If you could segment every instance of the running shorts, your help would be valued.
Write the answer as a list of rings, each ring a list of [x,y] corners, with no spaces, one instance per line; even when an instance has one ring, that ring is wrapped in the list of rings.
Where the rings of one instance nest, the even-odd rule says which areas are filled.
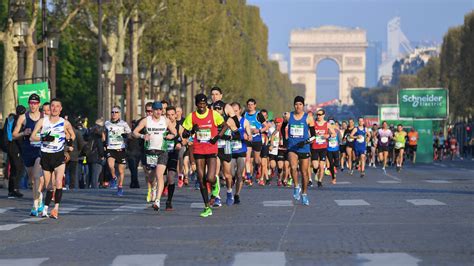
[[[417,145],[410,145],[408,146],[410,150],[410,151],[415,152],[417,151]]]
[[[241,152],[243,153],[233,153],[232,155],[232,159],[245,158],[246,156],[246,152]]]
[[[41,155],[41,148],[34,147],[30,147],[28,150],[24,151],[21,153],[21,157],[24,163],[25,167],[33,167],[37,158],[39,158]]]
[[[210,159],[215,158],[218,156],[215,154],[193,154],[193,156],[195,160],[202,159]]]
[[[327,149],[325,148],[323,149],[311,149],[311,159],[314,161],[318,160],[321,161],[326,161],[327,153]]]
[[[288,161],[288,151],[286,150],[278,150],[277,161]]]
[[[261,152],[261,157],[264,158],[268,158],[269,156],[269,146],[267,145],[262,145]]]
[[[115,159],[116,163],[121,164],[126,164],[126,154],[125,150],[119,149],[120,150],[108,149],[106,151],[106,158],[111,158]]]
[[[362,148],[358,148],[354,149],[355,154],[357,157],[361,155],[365,155],[367,152],[368,151],[364,148],[366,147]]]
[[[248,141],[246,142],[247,146],[252,148],[252,151],[259,152],[263,151],[262,150],[262,143],[261,141],[253,142]]]
[[[232,158],[232,154],[225,154],[224,149],[225,148],[219,148],[218,151],[218,157],[221,161],[230,162]]]
[[[178,159],[179,155],[178,151],[171,151],[173,152],[168,152],[168,158],[166,166],[167,166],[167,171],[172,171],[177,172]]]
[[[64,151],[58,151],[60,152],[53,153],[49,153],[41,152],[41,157],[40,164],[43,170],[44,171],[53,172],[54,170],[65,162],[65,158]]]
[[[168,152],[163,151],[159,150],[149,150],[147,151],[146,152],[146,165],[148,169],[151,169],[156,168],[157,165],[162,165],[166,166],[168,162]]]
[[[289,152],[296,154],[297,154],[299,160],[300,159],[307,159],[311,157],[311,153],[303,153],[305,152],[301,153],[292,151]]]

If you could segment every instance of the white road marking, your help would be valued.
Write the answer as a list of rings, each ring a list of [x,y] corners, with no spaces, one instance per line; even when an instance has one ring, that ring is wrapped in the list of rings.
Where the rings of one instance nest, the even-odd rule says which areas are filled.
[[[290,200],[279,200],[275,201],[263,201],[264,208],[265,207],[290,207],[294,206],[293,202]]]
[[[19,266],[37,266],[50,259],[48,258],[27,258],[29,259],[24,258],[22,259],[0,259],[0,265]]]
[[[437,200],[433,199],[413,199],[411,200],[407,200],[407,202],[411,203],[416,206],[431,206],[442,205],[446,205],[446,204]]]
[[[402,183],[400,181],[390,180],[379,180],[381,181],[377,181],[377,183],[384,184],[398,184]]]
[[[118,208],[117,208],[112,211],[123,212],[134,212],[146,209],[148,205],[149,204],[131,204],[127,205],[123,205]]]
[[[285,266],[286,262],[285,252],[242,252],[235,255],[233,266],[240,266],[257,265],[280,266],[278,265]]]
[[[340,206],[366,206],[370,205],[369,203],[364,200],[360,199],[355,199],[353,200],[335,200],[336,204]]]
[[[70,206],[66,205],[62,205],[64,206],[61,206],[59,210],[60,214],[66,214],[76,210],[82,207],[85,207],[82,205],[71,205],[73,206],[69,205]]]
[[[351,184],[351,182],[347,181],[340,181],[342,182],[337,181],[336,184],[337,185],[344,185]]]
[[[452,182],[445,180],[423,180],[428,183],[439,184],[447,184],[452,183]]]
[[[386,172],[384,174],[390,178],[396,181],[402,182],[401,181],[401,179],[390,174]]]
[[[37,217],[31,217],[33,218],[29,218],[21,220],[21,222],[36,222],[41,221],[46,219],[47,218]]]
[[[205,207],[204,203],[191,203],[190,208],[197,209],[203,209]]]
[[[5,208],[0,208],[0,214],[2,214],[8,211],[9,210],[11,210],[15,208],[13,207],[7,207]]]
[[[139,255],[141,254],[136,254],[134,255],[120,255],[116,257],[112,263],[112,266],[139,266],[152,265],[161,266],[165,265],[165,260],[167,256],[166,254],[147,254]]]
[[[10,224],[0,225],[0,231],[8,231],[27,224],[22,223],[18,223],[16,224]],[[0,265],[2,265],[1,262]]]
[[[397,266],[401,265],[408,266],[416,266],[421,260],[406,253],[377,253],[373,254],[369,253],[362,253],[357,255],[357,258],[360,263],[365,266],[377,266],[381,265],[388,266]]]

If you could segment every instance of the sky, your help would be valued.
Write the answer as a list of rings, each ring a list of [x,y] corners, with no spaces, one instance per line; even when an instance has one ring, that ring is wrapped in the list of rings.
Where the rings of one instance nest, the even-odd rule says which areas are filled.
[[[288,61],[289,57],[288,41],[291,29],[318,27],[324,25],[332,25],[348,27],[359,27],[367,30],[367,40],[372,41],[381,41],[386,46],[386,23],[395,16],[400,16],[402,30],[410,41],[434,41],[441,44],[443,36],[449,28],[463,23],[464,15],[474,9],[474,0],[247,0],[247,4],[258,6],[263,20],[269,29],[269,53],[283,53]],[[319,66],[317,75],[324,75],[325,77],[336,76],[337,68],[330,63],[322,62],[328,67]],[[333,95],[320,100],[330,100]]]

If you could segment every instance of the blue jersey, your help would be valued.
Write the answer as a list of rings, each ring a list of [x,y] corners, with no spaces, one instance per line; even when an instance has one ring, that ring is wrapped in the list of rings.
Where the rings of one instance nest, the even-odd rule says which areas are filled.
[[[355,134],[354,135],[355,142],[354,143],[354,148],[360,150],[365,150],[366,148],[366,140],[367,130],[365,126],[362,130],[358,127],[355,129],[357,130]]]
[[[307,116],[306,112],[300,120],[295,120],[293,111],[291,112],[288,124],[288,150],[299,153],[310,153],[310,145],[306,144],[302,147],[298,147],[297,145],[299,142],[307,140],[309,137],[309,127],[307,123]]]
[[[328,140],[328,146],[327,150],[330,151],[339,151],[339,144],[341,140],[340,139],[340,135],[338,130],[334,130],[336,131],[336,137],[329,137]]]
[[[258,111],[253,114],[248,114],[248,112],[245,113],[244,118],[248,120],[249,121],[251,130],[256,129],[261,129],[262,127],[262,123],[261,123],[257,120],[257,116],[259,112]],[[262,140],[261,134],[259,133],[255,133],[257,134],[252,134],[252,142],[261,142]]]
[[[232,154],[236,154],[245,153],[247,152],[247,148],[246,143],[244,139],[245,129],[244,125],[245,119],[243,116],[240,120],[240,126],[238,130],[239,130],[240,136],[240,140],[232,140],[231,142]]]

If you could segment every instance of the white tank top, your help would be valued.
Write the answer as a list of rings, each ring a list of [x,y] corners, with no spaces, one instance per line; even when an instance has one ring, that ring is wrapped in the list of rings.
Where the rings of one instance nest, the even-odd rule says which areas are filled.
[[[105,122],[105,126],[107,133],[107,149],[111,149],[116,150],[125,149],[126,145],[124,138],[121,135],[125,133],[128,134],[132,131],[126,121],[120,120],[116,123],[112,123],[111,121],[107,121]]]
[[[278,155],[278,151],[280,140],[280,132],[277,132],[273,138],[273,139],[270,144],[272,146],[272,150],[268,152],[270,153],[268,154],[274,155]]]
[[[58,121],[54,124],[50,121],[48,116],[43,117],[43,123],[41,132],[41,136],[49,135],[54,136],[54,141],[50,142],[42,141],[41,146],[41,151],[45,153],[54,153],[59,152],[64,150],[65,142],[65,126],[64,128],[65,120],[60,117]]]
[[[167,129],[166,117],[165,119],[162,115],[158,121],[154,121],[151,115],[146,118],[147,119],[146,124],[146,133],[150,135],[150,140],[146,143],[145,144],[145,148],[148,150],[162,150],[166,151],[167,149],[164,140],[165,133]]]

